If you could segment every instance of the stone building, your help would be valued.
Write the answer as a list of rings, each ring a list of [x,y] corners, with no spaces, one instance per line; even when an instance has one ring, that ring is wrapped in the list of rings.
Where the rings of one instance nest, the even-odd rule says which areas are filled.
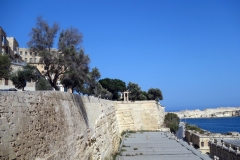
[[[0,54],[9,54],[10,52],[10,48],[8,44],[8,42],[6,37],[6,33],[0,26]]]
[[[44,75],[46,72],[46,68],[45,68],[43,63],[42,62],[41,57],[40,57],[38,52],[34,52],[29,49],[31,48],[19,48],[19,52],[22,58],[25,62],[30,64],[36,66],[40,73],[44,76]],[[58,79],[57,84],[61,92],[62,90],[62,92],[66,91],[66,90],[60,82],[60,79],[59,81]],[[57,52],[59,51],[55,48],[53,48],[52,47],[51,52]]]
[[[186,140],[188,143],[196,148],[197,148],[203,153],[210,153],[208,142],[209,142],[211,138],[226,138],[224,139],[231,138],[240,138],[240,136],[238,132],[229,132],[229,134],[227,135],[216,133],[212,133],[208,132],[200,133],[193,130],[189,130],[185,131],[185,136]]]
[[[37,52],[30,51],[30,49],[28,48],[19,48],[19,52],[23,60],[27,63],[36,64],[34,63],[39,63],[40,59],[41,58]]]
[[[240,153],[239,149],[240,145],[240,139],[238,138],[225,138],[219,139],[221,138],[214,138],[216,139],[211,139],[209,142],[210,153],[210,157],[217,160],[240,160]]]
[[[11,60],[11,64],[12,72],[15,72],[27,64],[22,60],[22,58],[19,53],[19,45],[17,41],[14,37],[7,37],[7,35],[5,31],[0,27],[0,54],[3,55],[5,54],[8,55]],[[10,80],[6,79],[0,79],[0,89],[6,89],[15,88],[15,87]],[[34,91],[36,87],[35,88],[36,83],[34,82],[30,82],[32,83],[27,83],[27,85],[24,89]]]
[[[24,61],[21,60],[21,56],[19,54],[19,45],[17,41],[14,37],[7,37],[6,33],[0,26],[0,54],[5,54],[9,55],[9,56],[12,61],[13,62],[18,63],[18,62],[20,63]]]

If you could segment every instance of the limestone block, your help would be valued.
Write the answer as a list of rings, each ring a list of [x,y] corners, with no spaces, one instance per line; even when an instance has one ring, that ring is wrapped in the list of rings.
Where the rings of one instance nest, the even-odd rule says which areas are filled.
[[[9,125],[7,124],[3,124],[1,125],[0,126],[0,131],[4,131],[9,130]]]

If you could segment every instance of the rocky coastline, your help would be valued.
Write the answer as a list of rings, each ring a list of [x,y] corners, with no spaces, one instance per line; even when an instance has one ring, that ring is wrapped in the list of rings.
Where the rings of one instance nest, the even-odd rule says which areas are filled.
[[[229,117],[240,116],[240,107],[221,107],[219,108],[211,108],[203,110],[195,109],[197,110],[185,110],[177,112],[170,112],[177,114],[179,118],[206,118],[223,117]]]

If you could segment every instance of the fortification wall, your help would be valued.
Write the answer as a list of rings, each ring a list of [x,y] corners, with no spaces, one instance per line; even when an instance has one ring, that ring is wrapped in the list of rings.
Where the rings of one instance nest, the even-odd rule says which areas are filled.
[[[139,130],[158,130],[163,122],[164,110],[154,101],[128,103],[109,101],[91,97],[75,95],[68,93],[49,91],[33,91],[35,92],[26,91],[24,92],[0,92],[0,159],[26,159],[49,160],[93,160],[109,158],[111,154],[118,150],[120,139],[120,134],[124,129]]]
[[[116,122],[115,110],[112,102],[89,97],[80,97],[80,96],[67,93],[57,92],[0,92],[0,159],[38,159],[55,160],[64,159],[68,160],[73,159],[103,159],[103,157],[109,157],[112,152],[116,151],[119,144],[119,139],[118,130]]]
[[[117,121],[120,133],[121,132],[125,130],[158,130],[162,128],[163,123],[165,114],[164,113],[164,108],[159,105],[156,101],[141,101],[129,102],[125,102],[121,101],[123,102],[116,102],[115,108],[116,108]]]

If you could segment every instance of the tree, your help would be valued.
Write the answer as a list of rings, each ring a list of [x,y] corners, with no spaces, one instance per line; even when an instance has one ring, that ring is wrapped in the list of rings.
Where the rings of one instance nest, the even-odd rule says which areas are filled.
[[[139,94],[138,100],[147,100],[148,96],[147,92],[143,91],[141,91],[140,96]]]
[[[50,84],[49,83],[45,78],[41,77],[38,81],[37,83],[36,90],[52,90],[52,88]]]
[[[61,80],[61,84],[62,83],[64,87],[69,88],[73,89],[71,90],[77,90],[76,88],[82,85],[83,85],[84,81],[86,81],[87,75],[89,72],[89,68],[88,63],[89,65],[90,60],[88,56],[89,55],[85,55],[83,50],[81,49],[79,54],[77,56],[75,60],[75,63],[72,63],[69,68],[69,71],[64,74]]]
[[[101,91],[101,87],[97,80],[101,77],[101,75],[98,69],[96,67],[92,69],[92,71],[87,74],[84,83],[79,84],[77,90],[76,88],[77,92],[80,92],[84,94],[91,95],[99,96],[99,95]]]
[[[8,79],[10,75],[11,71],[11,61],[8,55],[0,55],[0,79],[5,78],[3,79]]]
[[[166,126],[170,128],[170,131],[176,133],[177,129],[178,131],[180,119],[177,115],[178,114],[172,113],[167,113],[165,116],[164,122]]]
[[[110,92],[111,92],[112,96],[111,99],[114,100],[118,100],[119,96],[118,93],[121,92],[122,92],[126,90],[126,83],[121,80],[117,79],[114,79],[107,78],[99,80],[99,82],[102,86],[102,87],[106,89]]]
[[[158,100],[163,100],[163,98],[161,90],[157,88],[153,89],[155,88],[150,88],[148,91],[148,99],[153,100],[160,101]]]
[[[49,82],[55,90],[59,90],[59,87],[57,85],[57,81],[63,78],[66,86],[70,88],[74,88],[78,82],[84,77],[88,68],[88,64],[90,61],[88,57],[84,54],[83,50],[77,51],[80,47],[82,40],[82,34],[75,28],[71,27],[65,30],[62,30],[59,36],[58,45],[58,51],[52,49],[56,35],[60,28],[58,24],[54,23],[52,27],[48,25],[48,22],[43,20],[42,17],[38,17],[37,20],[36,27],[31,29],[33,30],[29,33],[31,38],[27,45],[31,48],[31,50],[39,52],[42,59],[41,60],[46,70],[45,76],[46,76]],[[74,81],[70,81],[72,77],[77,78],[81,78]],[[85,57],[84,62],[86,63],[82,63],[81,57]],[[78,65],[77,72],[80,76],[76,76],[76,67]]]
[[[22,89],[23,92],[26,86],[27,82],[34,82],[38,80],[38,75],[37,77],[36,69],[35,67],[28,64],[27,65],[23,67],[23,70],[19,70],[16,72],[12,74],[11,78],[10,78],[13,83],[14,84],[16,88],[21,89]]]
[[[140,95],[141,95],[141,91],[142,93],[140,86],[139,88],[138,84],[130,82],[129,81],[127,88],[129,90],[130,94],[129,95],[129,99],[133,101],[138,100]]]

